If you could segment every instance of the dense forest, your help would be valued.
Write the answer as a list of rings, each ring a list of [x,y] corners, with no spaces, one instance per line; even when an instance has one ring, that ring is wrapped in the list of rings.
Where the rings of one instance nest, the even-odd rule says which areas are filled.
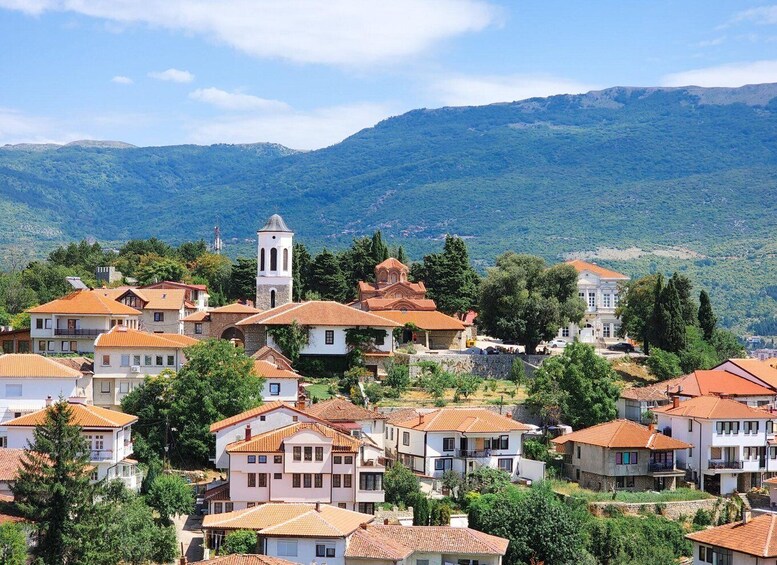
[[[440,249],[445,234],[457,234],[467,240],[474,264],[482,272],[506,249],[538,254],[555,263],[570,254],[631,247],[650,252],[602,255],[599,261],[633,276],[680,271],[709,291],[723,326],[766,333],[777,325],[777,303],[769,289],[777,278],[777,204],[772,196],[777,188],[777,85],[759,85],[734,89],[671,89],[625,88],[478,107],[417,110],[382,122],[326,149],[301,153],[273,144],[157,147],[19,146],[0,148],[0,220],[6,228],[0,235],[3,263],[45,256],[59,244],[87,237],[120,248],[128,239],[155,236],[172,244],[208,236],[215,222],[221,225],[230,256],[247,255],[255,231],[270,213],[281,212],[300,240],[313,249],[347,247],[353,238],[381,229],[388,243],[403,246],[412,260]]]

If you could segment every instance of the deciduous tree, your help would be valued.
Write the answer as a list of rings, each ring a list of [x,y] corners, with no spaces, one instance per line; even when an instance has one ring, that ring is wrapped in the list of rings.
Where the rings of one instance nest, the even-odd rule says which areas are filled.
[[[163,474],[158,476],[151,485],[146,496],[147,503],[158,512],[162,525],[170,525],[172,522],[171,518],[177,515],[190,513],[194,506],[194,493],[191,486],[184,481],[180,476],[169,474]]]
[[[420,493],[420,489],[419,480],[412,471],[399,462],[397,462],[387,470],[384,475],[384,482],[385,500],[390,503],[398,505],[412,506],[415,499]]]

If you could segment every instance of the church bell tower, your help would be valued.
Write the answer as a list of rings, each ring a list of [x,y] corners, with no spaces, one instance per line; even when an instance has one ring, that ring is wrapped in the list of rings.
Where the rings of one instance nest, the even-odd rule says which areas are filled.
[[[292,301],[292,268],[293,232],[289,229],[280,215],[274,213],[257,233],[258,247],[258,261],[256,285],[256,307],[262,310],[266,310],[287,304]]]

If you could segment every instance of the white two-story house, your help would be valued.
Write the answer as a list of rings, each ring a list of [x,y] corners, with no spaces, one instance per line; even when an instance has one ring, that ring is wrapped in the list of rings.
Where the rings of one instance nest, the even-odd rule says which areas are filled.
[[[320,423],[299,422],[254,436],[250,427],[246,427],[243,440],[228,445],[226,451],[229,457],[229,499],[234,510],[268,502],[322,503],[369,514],[373,513],[376,505],[384,501],[383,478],[384,472],[383,451],[371,442],[365,442]]]
[[[178,372],[186,360],[182,350],[199,342],[195,339],[181,334],[157,334],[118,326],[98,336],[94,343],[95,354],[93,388],[93,404],[110,408],[120,406],[122,398],[136,387],[141,385],[146,375],[157,375],[166,369]]]
[[[138,490],[142,479],[137,466],[137,461],[130,458],[133,453],[131,430],[132,424],[138,420],[136,416],[89,405],[77,400],[69,400],[73,414],[72,423],[82,427],[82,434],[87,440],[93,472],[92,479],[96,481],[105,479],[110,480],[121,479],[129,489]],[[35,427],[45,422],[46,408],[37,411],[3,423],[0,430],[4,430],[8,448],[25,449],[32,440]]]
[[[47,399],[57,399],[61,396],[65,398],[85,398],[91,403],[92,387],[92,375],[83,372],[59,362],[55,359],[35,354],[0,354],[0,424],[23,415],[45,408]]]
[[[760,486],[763,479],[777,473],[777,445],[772,445],[775,435],[775,421],[777,415],[730,399],[713,396],[701,396],[682,402],[675,396],[672,404],[654,409],[657,419],[657,428],[667,435],[693,445],[691,449],[677,451],[677,466],[689,471],[701,489],[724,495],[734,492],[747,492],[750,488]]]
[[[30,315],[30,334],[34,352],[45,355],[83,353],[90,353],[94,351],[94,343],[97,336],[108,331],[116,325],[137,329],[141,312],[110,298],[99,291],[84,289],[75,291],[63,297],[27,310]]]
[[[387,455],[416,472],[428,476],[438,478],[448,469],[463,474],[472,472],[481,467],[499,468],[514,476],[518,476],[523,433],[531,428],[509,417],[483,409],[466,409],[444,408],[424,414],[417,414],[404,421],[389,420],[386,429],[385,443]]]
[[[629,276],[580,260],[572,260],[567,262],[578,271],[578,295],[584,302],[586,306],[584,317],[580,324],[571,324],[560,329],[557,337],[571,341],[576,338],[585,343],[592,343],[602,340],[606,342],[615,340],[621,324],[615,313],[619,300],[618,294],[619,285],[629,280]]]

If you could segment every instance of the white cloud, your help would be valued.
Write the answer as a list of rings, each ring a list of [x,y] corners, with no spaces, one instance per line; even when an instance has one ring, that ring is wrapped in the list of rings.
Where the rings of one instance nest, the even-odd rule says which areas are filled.
[[[364,65],[377,62],[389,62],[424,52],[440,41],[466,33],[478,32],[500,19],[501,10],[484,0],[224,0],[217,2],[206,0],[35,0],[30,7],[25,0],[0,0],[0,6],[35,14],[48,10],[73,12],[100,19],[129,24],[138,23],[200,35],[231,46],[252,56],[264,58],[279,58],[297,62],[345,65]]]
[[[369,127],[394,113],[385,105],[364,103],[315,109],[311,111],[291,111],[272,114],[223,116],[207,121],[190,121],[185,125],[189,130],[190,141],[201,144],[228,143],[276,142],[295,149],[314,149],[332,145],[364,128]]]
[[[764,25],[770,25],[777,24],[777,5],[773,5],[769,6],[763,6],[746,10],[738,13],[729,21],[729,25],[744,22],[749,22]]]
[[[117,75],[117,76],[112,77],[111,82],[118,84],[126,85],[130,85],[134,83],[134,81],[130,78],[125,76]]]
[[[73,140],[88,137],[86,134],[59,121],[44,117],[29,115],[14,109],[0,107],[0,145],[23,143],[66,143]]]
[[[163,81],[169,81],[179,83],[188,83],[194,80],[194,75],[188,71],[172,68],[159,72],[152,72],[148,73],[148,77]]]
[[[198,89],[189,94],[189,98],[215,106],[223,109],[232,110],[284,111],[290,109],[289,105],[281,101],[262,98],[255,96],[238,92],[228,92],[211,86],[210,88]]]
[[[559,94],[575,94],[597,89],[601,87],[591,84],[587,84],[568,79],[546,75],[492,75],[488,76],[455,76],[442,79],[433,84],[432,88],[443,104],[454,106],[481,105],[499,102],[510,102],[535,97],[542,97]]]
[[[720,36],[713,39],[700,41],[696,43],[696,46],[702,48],[717,46],[722,44],[727,40],[726,36]]]
[[[764,60],[760,61],[735,63],[696,69],[665,75],[661,80],[662,86],[687,86],[691,85],[705,87],[738,87],[748,84],[757,84],[777,82],[777,60]]]

